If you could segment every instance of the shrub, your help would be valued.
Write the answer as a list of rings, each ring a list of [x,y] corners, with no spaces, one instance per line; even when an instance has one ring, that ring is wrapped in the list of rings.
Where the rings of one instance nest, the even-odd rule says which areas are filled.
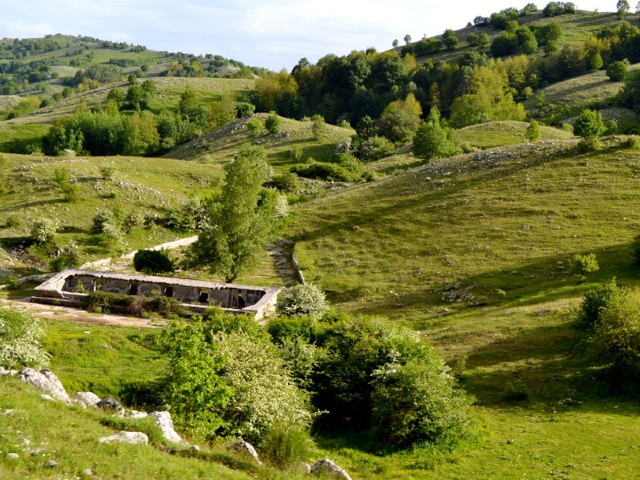
[[[589,254],[583,255],[577,254],[572,257],[570,261],[570,266],[573,273],[584,278],[587,274],[595,272],[599,270],[599,267],[596,256],[593,252]]]
[[[109,227],[107,227],[108,224],[112,225],[117,225],[117,221],[115,217],[111,211],[104,211],[95,215],[93,219],[93,224],[91,230],[91,234],[104,234]]]
[[[276,309],[279,314],[287,316],[307,315],[313,318],[319,318],[327,311],[328,307],[324,294],[320,289],[313,285],[297,285],[285,289],[279,293]]]
[[[640,376],[640,300],[637,293],[632,294],[628,291],[623,294],[615,296],[608,302],[607,306],[601,309],[598,322],[594,326],[593,342],[603,356],[612,362],[615,370],[624,376],[635,378]]]
[[[260,119],[253,117],[255,118],[253,118],[247,122],[247,127],[252,135],[252,136],[256,137],[262,134],[263,130],[264,130],[264,126]]]
[[[615,61],[610,63],[606,70],[606,73],[610,81],[615,82],[620,81],[624,81],[628,74],[628,69],[629,61]]]
[[[327,130],[327,127],[324,118],[320,115],[314,115],[312,118],[312,131],[314,140],[319,140],[323,137]]]
[[[603,309],[607,308],[609,304],[619,297],[627,295],[627,289],[617,286],[615,278],[610,281],[600,285],[595,289],[588,292],[583,298],[578,311],[576,320],[579,327],[585,330],[592,331],[600,319],[600,314]]]
[[[133,262],[135,270],[138,271],[154,275],[163,272],[174,272],[174,266],[172,260],[166,252],[162,250],[138,250],[134,256]]]
[[[530,142],[536,142],[540,140],[541,134],[539,125],[537,121],[534,120],[529,123],[525,132],[525,138]]]
[[[54,271],[61,271],[68,268],[74,268],[80,265],[80,258],[78,248],[76,244],[73,243],[68,246],[62,249],[58,255],[50,262],[51,269]]]
[[[282,122],[280,118],[276,112],[271,112],[266,119],[264,125],[269,134],[274,134],[280,132],[282,126]]]
[[[266,187],[274,188],[281,191],[288,192],[297,192],[300,188],[300,183],[297,175],[290,172],[286,172],[286,173],[274,176],[269,182],[265,183]]]
[[[20,312],[6,308],[0,308],[0,366],[11,369],[26,366],[40,368],[49,365],[49,354],[40,346],[40,339],[45,335],[41,327],[41,321],[25,312]]]
[[[372,411],[372,420],[375,431],[383,442],[394,447],[406,447],[417,442],[424,442],[446,444],[455,444],[470,432],[469,402],[460,390],[456,389],[454,379],[442,361],[434,354],[401,364],[391,361],[373,372]]]
[[[99,168],[101,176],[104,181],[111,181],[116,171],[115,167],[112,165],[104,165]]]
[[[308,394],[298,388],[286,369],[277,349],[267,340],[254,337],[242,332],[233,332],[228,334],[220,333],[214,336],[213,342],[221,355],[226,359],[220,376],[233,392],[223,412],[225,425],[220,434],[232,436],[238,436],[259,446],[266,445],[266,439],[282,425],[286,425],[294,431],[306,431],[311,422],[312,416],[308,408],[309,401]]]
[[[451,445],[466,432],[470,423],[469,403],[455,387],[454,379],[433,348],[412,332],[375,319],[345,317],[327,327],[320,346],[324,349],[314,379],[314,403],[319,408],[331,411],[325,418],[344,426],[344,418],[351,418],[350,425],[365,429],[372,427],[380,440],[395,447],[405,447],[414,442],[425,440],[435,442],[449,440]]]
[[[14,228],[18,227],[22,225],[22,221],[19,215],[11,215],[7,217],[6,222],[6,227],[10,228]]]
[[[122,222],[122,226],[125,232],[128,233],[135,228],[144,225],[145,219],[145,215],[141,212],[131,212],[125,216]]]
[[[194,435],[204,438],[212,435],[224,423],[220,413],[226,406],[233,392],[220,377],[219,373],[224,363],[223,356],[219,353],[217,345],[209,342],[202,323],[197,320],[188,324],[182,323],[173,324],[164,331],[160,340],[160,345],[168,357],[168,372],[165,391],[165,400],[171,407],[172,417],[177,426]]]
[[[52,219],[44,218],[33,223],[30,229],[30,237],[35,244],[41,245],[52,242],[54,240],[57,228],[56,223]]]
[[[313,443],[305,430],[299,429],[282,422],[274,422],[274,424],[269,430],[264,437],[261,453],[272,465],[283,468],[308,459],[311,453]]]
[[[362,139],[354,144],[357,150],[359,157],[366,161],[370,161],[377,160],[385,156],[389,155],[395,151],[395,145],[388,139],[382,136],[375,135],[370,137],[365,140]]]
[[[574,134],[582,137],[579,147],[580,150],[585,152],[598,150],[600,147],[600,143],[598,139],[606,130],[601,114],[599,112],[586,109],[582,111],[582,112],[574,124]]]

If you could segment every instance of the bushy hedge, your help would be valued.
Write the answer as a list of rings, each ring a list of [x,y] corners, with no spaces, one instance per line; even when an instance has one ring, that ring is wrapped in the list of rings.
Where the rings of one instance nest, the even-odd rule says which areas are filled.
[[[265,330],[248,317],[227,315],[217,308],[204,318],[173,325],[165,332],[163,345],[169,357],[169,375],[166,381],[167,402],[171,405],[178,425],[199,436],[225,436],[240,437],[263,447],[277,464],[299,458],[308,443],[308,430],[316,410],[324,413],[314,420],[319,428],[329,426],[338,430],[368,432],[373,439],[386,447],[404,448],[420,442],[453,446],[461,439],[473,434],[469,399],[457,388],[454,378],[436,351],[417,334],[389,324],[385,320],[331,313],[319,320],[308,317],[280,317],[269,322]]]
[[[390,325],[385,320],[339,314],[326,316],[319,322],[304,318],[278,319],[269,323],[268,330],[288,361],[289,368],[312,394],[313,405],[320,410],[327,411],[318,421],[336,428],[370,430],[374,438],[386,445],[399,448],[406,447],[417,442],[444,443],[453,444],[473,431],[468,400],[462,391],[457,388],[453,376],[432,347],[413,332]],[[314,347],[312,351],[301,349],[301,344]]]

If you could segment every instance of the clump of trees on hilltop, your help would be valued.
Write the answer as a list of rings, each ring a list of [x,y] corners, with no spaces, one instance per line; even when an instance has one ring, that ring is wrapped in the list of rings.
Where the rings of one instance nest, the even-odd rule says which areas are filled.
[[[133,78],[126,92],[117,87],[109,91],[105,108],[89,111],[81,111],[72,116],[56,119],[44,141],[45,153],[52,155],[56,155],[67,149],[83,154],[100,155],[154,155],[168,151],[176,146],[196,138],[236,119],[240,110],[239,105],[246,111],[245,102],[237,102],[232,94],[223,94],[219,100],[210,103],[208,111],[201,106],[193,89],[187,87],[180,97],[177,112],[165,110],[155,113],[151,109],[151,103],[156,93],[156,84],[150,80],[139,83]]]

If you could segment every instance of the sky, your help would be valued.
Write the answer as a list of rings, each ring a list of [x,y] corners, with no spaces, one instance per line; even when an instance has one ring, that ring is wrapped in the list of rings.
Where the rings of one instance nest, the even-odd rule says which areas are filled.
[[[290,71],[303,57],[314,63],[327,54],[345,55],[354,50],[363,50],[372,47],[380,51],[388,50],[396,38],[402,44],[407,33],[415,40],[440,34],[447,28],[460,29],[479,15],[486,16],[509,7],[521,8],[531,1],[515,0],[453,1],[411,0],[392,1],[369,0],[66,0],[0,0],[0,38],[27,38],[59,33],[90,36],[104,40],[122,41],[155,50],[196,54],[216,54],[239,61],[251,66],[264,67],[277,71],[284,68]],[[585,10],[615,11],[617,0],[574,0],[577,8]],[[540,3],[533,1],[540,9],[549,2]],[[636,1],[629,1],[633,9]]]

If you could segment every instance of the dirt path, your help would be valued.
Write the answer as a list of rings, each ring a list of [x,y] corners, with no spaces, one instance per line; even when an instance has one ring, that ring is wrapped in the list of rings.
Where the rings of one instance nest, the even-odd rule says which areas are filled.
[[[85,310],[67,307],[31,303],[30,296],[19,300],[0,300],[0,306],[5,306],[15,310],[25,311],[37,317],[44,319],[70,321],[83,323],[113,325],[149,328],[159,328],[163,322],[149,319],[133,317],[92,313]]]
[[[114,261],[133,259],[137,251],[134,251],[115,258],[110,257],[91,262],[86,263],[79,267],[80,269],[91,270],[113,270],[109,268]],[[148,250],[162,250],[164,249],[169,250],[189,245],[195,242],[198,238],[196,235],[191,237],[185,238],[148,248]]]

